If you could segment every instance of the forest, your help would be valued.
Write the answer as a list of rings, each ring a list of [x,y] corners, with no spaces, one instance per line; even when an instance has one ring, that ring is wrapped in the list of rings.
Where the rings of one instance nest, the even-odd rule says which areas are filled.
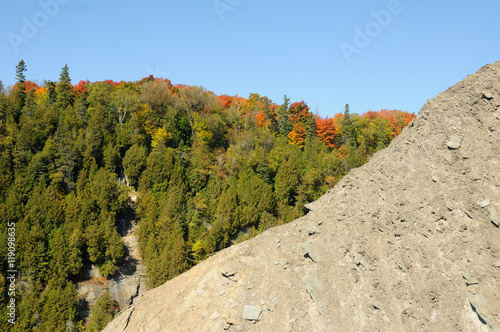
[[[21,60],[16,68],[16,84],[5,88],[0,80],[0,228],[1,306],[0,331],[100,331],[119,309],[108,294],[98,300],[88,321],[77,318],[76,281],[85,265],[94,264],[104,278],[111,278],[125,257],[124,243],[117,229],[117,216],[127,203],[132,192],[138,195],[136,210],[140,248],[146,267],[150,288],[155,287],[180,274],[217,251],[250,238],[271,227],[289,222],[305,214],[304,205],[317,199],[342,179],[350,170],[366,163],[374,153],[386,147],[414,118],[415,114],[397,110],[369,111],[361,115],[351,112],[349,105],[333,117],[321,117],[313,113],[305,101],[292,101],[286,96],[278,103],[254,92],[247,97],[218,95],[202,87],[173,84],[167,79],[150,76],[134,82],[84,81],[72,85],[68,65],[63,66],[58,80],[35,83],[26,78],[27,64]],[[16,323],[11,325],[6,314],[9,300],[9,228],[15,228],[16,306]]]

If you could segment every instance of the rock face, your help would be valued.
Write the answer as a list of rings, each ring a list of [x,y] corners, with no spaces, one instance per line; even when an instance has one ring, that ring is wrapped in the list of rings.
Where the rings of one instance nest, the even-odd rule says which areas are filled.
[[[129,204],[123,209],[119,216],[118,230],[124,242],[125,248],[125,258],[114,277],[109,280],[102,278],[97,268],[93,265],[87,268],[87,273],[81,275],[82,280],[77,285],[77,290],[79,297],[78,314],[81,319],[88,319],[91,308],[99,298],[107,289],[114,300],[122,307],[132,304],[136,298],[144,293],[146,289],[146,284],[145,267],[140,256],[138,240],[136,234],[137,224],[134,211],[135,201],[135,195],[131,194]]]
[[[427,102],[415,120],[384,150],[374,155],[367,165],[354,170],[319,200],[308,205],[309,214],[293,222],[270,230],[248,241],[219,252],[182,275],[146,293],[108,325],[104,331],[424,331],[500,331],[500,233],[498,215],[500,211],[500,62],[487,66]]]

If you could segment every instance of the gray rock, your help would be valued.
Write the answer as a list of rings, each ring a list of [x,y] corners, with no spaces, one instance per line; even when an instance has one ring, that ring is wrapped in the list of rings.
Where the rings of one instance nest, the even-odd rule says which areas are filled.
[[[221,271],[222,276],[232,281],[238,281],[238,277],[237,276],[238,272],[234,265],[232,264],[228,264],[219,268],[220,273]]]
[[[474,294],[469,291],[467,295],[469,301],[477,315],[488,325],[489,325],[492,331],[498,331],[499,326],[496,323],[494,318],[497,314],[493,314],[487,309],[490,307],[487,301],[483,296],[479,294]]]
[[[463,159],[468,159],[469,157],[469,156],[465,150],[460,150],[460,155],[461,155]]]
[[[444,201],[446,206],[449,211],[453,211],[454,207],[454,205],[450,203],[448,199],[444,198],[443,199]]]
[[[318,234],[320,233],[318,229],[315,227],[311,225],[309,225],[306,230],[306,231],[309,236],[313,235]]]
[[[461,145],[461,139],[457,136],[452,136],[448,142],[447,145],[449,149],[459,149]]]
[[[497,227],[499,227],[500,225],[500,216],[493,207],[490,211],[491,222]]]
[[[321,315],[324,311],[324,307],[318,296],[321,291],[321,283],[318,279],[316,275],[312,273],[310,273],[303,277],[303,281],[306,287],[306,290],[315,304]]]
[[[366,261],[363,257],[363,256],[359,254],[355,254],[353,258],[354,261],[357,266],[362,266],[367,269],[369,267]]]
[[[475,285],[479,283],[477,279],[472,276],[465,268],[462,268],[462,275],[465,280],[467,285]]]
[[[316,252],[312,242],[308,241],[301,244],[301,246],[306,252],[309,257],[314,262],[316,262]]]
[[[482,208],[484,208],[490,205],[491,204],[491,200],[488,198],[486,199],[485,199],[479,202],[478,205]]]
[[[83,297],[88,301],[88,302],[93,304],[100,296],[104,291],[104,287],[100,286],[101,285],[90,283],[87,283],[80,285],[77,290],[77,292],[78,296]]]
[[[141,278],[136,276],[137,277],[126,278],[122,278],[115,280],[109,282],[107,286],[108,289],[112,298],[116,300],[120,306],[130,305],[134,297],[138,296],[141,284]]]
[[[470,179],[473,181],[477,181],[481,179],[481,178],[478,174],[474,173],[472,173]]]
[[[252,305],[245,305],[244,308],[242,315],[242,318],[248,320],[253,321],[257,321],[259,318],[262,309]]]
[[[312,203],[305,204],[304,207],[310,211],[313,211],[314,209],[315,202],[310,202]]]

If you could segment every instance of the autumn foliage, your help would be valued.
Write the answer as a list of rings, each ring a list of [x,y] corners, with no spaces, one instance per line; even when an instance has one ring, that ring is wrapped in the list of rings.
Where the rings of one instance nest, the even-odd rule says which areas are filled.
[[[108,279],[115,275],[126,257],[124,243],[118,228],[120,215],[127,207],[127,192],[137,190],[136,212],[140,250],[146,266],[150,286],[155,287],[183,272],[215,252],[304,215],[304,205],[317,199],[341,180],[350,170],[367,162],[373,154],[387,146],[414,118],[415,114],[396,110],[369,111],[362,115],[350,112],[347,104],[344,111],[325,117],[314,114],[305,101],[292,102],[285,96],[280,103],[254,92],[247,97],[214,94],[202,87],[174,84],[168,79],[151,76],[132,82],[106,80],[99,82],[81,81],[72,85],[67,66],[63,67],[59,80],[37,84],[24,78],[25,65],[18,65],[18,84],[0,94],[0,219],[16,224],[19,245],[16,249],[16,258],[22,280],[19,284],[32,285],[19,300],[19,307],[32,308],[33,316],[40,312],[57,318],[34,320],[29,316],[20,317],[18,331],[66,330],[69,322],[76,321],[77,294],[74,285],[88,266],[95,266],[103,277]],[[115,303],[104,297],[97,301],[102,310],[115,311]],[[7,266],[6,256],[0,256],[0,265]],[[7,283],[0,283],[5,294]],[[0,319],[0,331],[5,327]]]

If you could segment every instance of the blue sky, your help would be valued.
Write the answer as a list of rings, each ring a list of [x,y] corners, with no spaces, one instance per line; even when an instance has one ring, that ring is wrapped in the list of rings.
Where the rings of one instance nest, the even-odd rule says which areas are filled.
[[[251,92],[265,95],[280,104],[285,93],[294,101],[305,100],[314,111],[323,116],[331,116],[341,111],[346,103],[351,104],[351,111],[359,113],[386,108],[417,112],[426,101],[486,64],[500,60],[500,45],[498,38],[500,31],[500,2],[491,0],[465,1],[358,0],[354,1],[339,0],[333,1],[194,0],[184,1],[140,1],[43,0],[39,1],[9,1],[3,4],[0,16],[0,78],[6,86],[15,83],[15,67],[21,58],[27,63],[27,78],[34,81],[57,80],[62,67],[68,62],[73,83],[83,80],[137,80],[150,74],[171,79],[173,83],[199,85],[218,94],[237,94],[246,98]]]

